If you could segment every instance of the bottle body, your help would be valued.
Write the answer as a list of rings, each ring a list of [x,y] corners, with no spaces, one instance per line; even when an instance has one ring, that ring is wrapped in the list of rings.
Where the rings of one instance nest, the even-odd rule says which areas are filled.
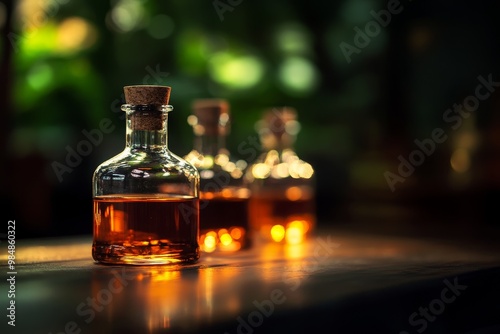
[[[187,120],[193,127],[195,137],[194,148],[185,158],[197,168],[200,174],[200,249],[205,252],[221,251],[226,252],[249,248],[251,244],[248,219],[248,207],[250,192],[244,177],[244,170],[247,164],[243,161],[235,161],[225,146],[225,138],[229,131],[229,113],[227,101],[215,99],[203,99],[193,102],[193,115]]]
[[[247,177],[251,180],[251,197],[249,203],[249,217],[251,228],[259,240],[297,244],[302,242],[312,231],[316,225],[315,190],[315,181],[313,175],[314,171],[309,164],[299,159],[293,151],[281,152],[273,150],[262,155],[255,163],[250,166]],[[283,155],[295,158],[291,161],[283,158]],[[275,156],[274,163],[269,162],[269,156]]]
[[[162,264],[191,263],[197,261],[199,257],[198,239],[199,235],[199,175],[196,168],[167,149],[167,129],[166,110],[157,110],[158,106],[143,106],[139,108],[129,105],[125,105],[121,108],[127,112],[127,145],[123,152],[98,166],[93,176],[93,240],[92,255],[95,261],[103,263],[120,264]],[[161,113],[161,122],[156,120],[156,126],[146,125],[142,128],[136,124],[144,123],[149,115]]]
[[[249,203],[249,218],[252,231],[255,235],[257,240],[293,244],[301,243],[313,230],[316,225],[316,218],[315,179],[314,170],[310,164],[299,158],[292,145],[299,130],[299,124],[296,120],[295,109],[287,108],[281,110],[274,109],[265,113],[263,118],[258,124],[260,139],[264,152],[247,168],[246,178],[250,184],[251,195]]]
[[[236,251],[249,248],[251,245],[249,219],[248,215],[250,191],[244,181],[241,167],[230,161],[228,156],[222,153],[213,157],[209,155],[201,155],[196,151],[192,151],[187,155],[186,159],[194,164],[198,168],[200,175],[200,237],[199,242],[201,250],[209,253],[215,251]],[[220,160],[227,160],[226,165],[220,165]],[[211,163],[208,166],[203,162],[207,160]]]

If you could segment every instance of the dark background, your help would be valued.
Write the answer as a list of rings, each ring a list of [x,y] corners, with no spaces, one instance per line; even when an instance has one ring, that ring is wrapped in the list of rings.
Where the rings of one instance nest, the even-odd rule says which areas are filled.
[[[499,93],[495,91],[455,129],[442,118],[447,109],[474,94],[480,76],[500,82],[499,60],[500,4],[496,1],[401,1],[399,14],[392,14],[386,27],[380,27],[369,12],[387,10],[388,1],[358,0],[316,2],[306,1],[219,1],[219,13],[212,1],[93,0],[1,1],[0,6],[1,43],[0,96],[2,158],[0,187],[5,219],[15,219],[19,238],[92,233],[91,176],[98,164],[121,151],[125,144],[124,123],[119,109],[124,85],[149,83],[172,86],[171,104],[175,107],[169,118],[169,147],[178,155],[187,154],[192,146],[192,130],[186,122],[192,100],[201,97],[226,98],[231,105],[233,124],[228,146],[234,155],[249,158],[238,146],[256,134],[254,127],[263,110],[272,107],[292,106],[297,109],[301,128],[295,147],[300,157],[316,169],[319,225],[365,226],[368,230],[401,231],[414,234],[430,228],[436,231],[473,231],[482,226],[498,226],[500,220],[496,206],[500,195],[500,140]],[[393,192],[386,181],[385,172],[398,173],[399,155],[406,159],[418,148],[414,141],[432,138],[431,133],[439,127],[447,137],[403,182],[397,182]],[[57,175],[53,164],[66,164],[68,150],[75,149],[87,139],[82,131],[98,131],[102,119],[110,119],[114,127],[68,172]],[[363,31],[369,21],[374,29],[348,62],[340,47],[343,42],[356,47],[357,27]]]

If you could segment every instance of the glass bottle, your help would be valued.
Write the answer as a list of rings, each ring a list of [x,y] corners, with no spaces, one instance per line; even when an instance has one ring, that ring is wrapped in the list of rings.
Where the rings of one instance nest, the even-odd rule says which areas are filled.
[[[167,86],[140,85],[124,87],[126,103],[121,108],[126,114],[126,145],[124,151],[99,165],[93,174],[93,238],[92,255],[95,261],[102,263],[119,264],[161,264],[192,263],[197,261],[200,255],[198,242],[199,232],[199,174],[196,168],[170,151],[167,145],[167,114],[174,109],[168,104],[171,88]]]
[[[226,147],[226,138],[230,131],[230,114],[228,102],[222,99],[198,99],[192,102],[192,113],[188,118],[188,123],[193,127],[194,137],[193,149],[184,158],[194,165],[199,171],[201,177],[200,186],[200,237],[199,241],[201,250],[206,252],[221,251],[235,251],[250,247],[251,240],[249,235],[248,212],[248,201],[250,193],[243,174],[248,163],[242,160],[236,161]]]
[[[315,177],[313,167],[308,163],[299,158],[293,146],[300,128],[300,124],[297,120],[297,114],[295,109],[286,107],[280,110],[274,108],[265,112],[262,118],[256,125],[263,151],[259,157],[249,166],[245,177],[250,182],[251,196],[249,203],[250,226],[257,239],[266,242],[270,241],[291,244],[301,243],[310,233],[316,225],[315,200]]]

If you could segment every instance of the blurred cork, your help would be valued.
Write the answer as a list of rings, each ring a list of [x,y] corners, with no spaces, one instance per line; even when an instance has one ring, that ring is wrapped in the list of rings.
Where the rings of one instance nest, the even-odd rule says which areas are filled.
[[[203,134],[220,135],[226,135],[229,131],[229,103],[223,99],[211,99],[198,99],[193,101],[192,106],[193,114],[197,119],[197,125],[203,127]]]
[[[149,85],[135,85],[131,86],[125,86],[124,88],[125,100],[127,104],[138,105],[145,105],[149,104],[158,105],[168,105],[171,91],[171,87],[167,86]]]
[[[272,132],[275,136],[280,137],[286,132],[286,124],[291,121],[295,121],[297,118],[297,112],[295,108],[291,107],[284,107],[280,109],[276,108],[269,109],[265,112],[263,117],[264,121],[265,127]]]

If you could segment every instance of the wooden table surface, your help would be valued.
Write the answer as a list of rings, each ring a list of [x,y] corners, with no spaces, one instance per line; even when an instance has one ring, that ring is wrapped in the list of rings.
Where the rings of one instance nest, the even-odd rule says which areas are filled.
[[[244,333],[469,333],[500,333],[500,251],[490,234],[489,243],[478,240],[446,242],[441,239],[367,233],[347,229],[326,228],[319,230],[305,243],[298,245],[256,244],[252,249],[231,254],[204,254],[197,264],[181,267],[157,266],[111,266],[95,264],[91,258],[91,236],[16,241],[16,327],[7,325],[8,285],[4,278],[1,286],[0,299],[4,312],[0,333]],[[2,251],[2,268],[7,279],[6,253]],[[7,248],[3,240],[0,246]]]

